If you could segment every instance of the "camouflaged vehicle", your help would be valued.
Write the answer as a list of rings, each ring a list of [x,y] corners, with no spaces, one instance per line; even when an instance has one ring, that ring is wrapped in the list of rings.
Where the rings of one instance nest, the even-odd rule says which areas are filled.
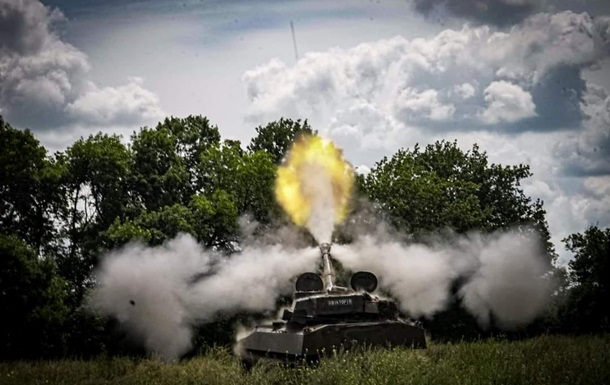
[[[270,324],[259,325],[246,337],[237,342],[237,351],[245,365],[250,366],[262,357],[286,360],[311,359],[337,349],[350,349],[360,346],[406,346],[416,348],[426,348],[425,331],[415,323],[403,318],[394,301],[380,298],[372,294],[377,287],[377,277],[369,272],[357,272],[350,279],[351,288],[337,286],[330,253],[331,246],[327,243],[320,245],[323,269],[322,277],[316,273],[308,272],[300,275],[296,281],[292,307],[284,310],[281,319]]]

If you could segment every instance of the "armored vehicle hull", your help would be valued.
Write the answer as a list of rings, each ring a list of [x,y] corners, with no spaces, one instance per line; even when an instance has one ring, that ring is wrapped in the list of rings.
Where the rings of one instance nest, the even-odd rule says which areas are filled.
[[[353,275],[351,281],[351,289],[336,285],[330,257],[330,245],[323,243],[320,247],[322,252],[323,278],[314,273],[304,273],[297,279],[292,307],[283,311],[282,319],[267,325],[259,325],[246,337],[238,341],[237,349],[246,366],[251,364],[261,357],[266,357],[285,360],[307,359],[329,353],[337,349],[352,349],[357,347],[380,346],[405,346],[415,348],[426,348],[425,331],[416,324],[405,319],[393,301],[372,295],[377,286],[377,279],[374,274],[367,272],[358,272]]]
[[[406,346],[416,348],[426,348],[426,342],[423,329],[402,321],[393,321],[323,324],[306,327],[299,331],[291,332],[284,327],[278,329],[275,325],[260,325],[247,337],[240,341],[239,346],[243,358],[254,359],[264,357],[287,360],[316,357],[326,352],[330,352],[335,349],[375,346]]]

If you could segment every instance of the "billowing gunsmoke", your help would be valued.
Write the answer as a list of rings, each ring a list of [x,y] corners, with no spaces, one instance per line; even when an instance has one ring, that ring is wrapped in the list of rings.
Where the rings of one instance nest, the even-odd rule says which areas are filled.
[[[93,308],[116,318],[145,345],[151,354],[170,360],[178,358],[191,347],[192,326],[212,321],[219,312],[274,310],[276,297],[292,292],[291,279],[302,272],[316,270],[320,253],[318,248],[296,248],[248,241],[242,252],[226,257],[204,250],[190,235],[181,235],[161,246],[148,248],[140,244],[130,244],[105,256],[96,273],[97,285],[90,302]],[[545,274],[549,269],[548,259],[534,234],[508,231],[489,235],[472,234],[455,239],[450,243],[432,241],[432,245],[414,244],[408,245],[381,235],[361,235],[355,243],[348,245],[333,245],[332,255],[351,270],[367,270],[379,275],[381,287],[396,297],[402,309],[413,317],[430,316],[446,308],[450,299],[452,285],[458,280],[463,283],[458,292],[464,307],[478,318],[482,325],[487,325],[492,315],[496,325],[509,328],[527,323],[542,312],[550,299],[552,284]]]
[[[252,246],[238,254],[226,257],[206,251],[189,235],[181,235],[161,246],[148,248],[140,244],[130,244],[104,257],[96,273],[97,285],[89,304],[96,310],[116,318],[153,354],[168,360],[176,359],[191,347],[193,325],[211,321],[217,312],[229,312],[237,310],[261,311],[274,309],[276,298],[281,294],[291,292],[290,279],[302,272],[314,269],[320,252],[315,248],[297,250],[278,245],[266,246]]]
[[[487,235],[473,234],[461,237],[449,245],[445,244],[434,246],[415,244],[409,245],[371,235],[364,235],[355,244],[333,247],[334,256],[351,270],[368,270],[379,274],[381,287],[388,291],[399,300],[402,309],[414,317],[425,316],[429,317],[446,307],[451,295],[451,288],[458,278],[465,282],[458,291],[463,306],[476,317],[483,326],[487,325],[492,314],[498,327],[510,328],[528,323],[541,313],[549,302],[553,285],[546,273],[550,270],[548,259],[535,234],[508,231]]]

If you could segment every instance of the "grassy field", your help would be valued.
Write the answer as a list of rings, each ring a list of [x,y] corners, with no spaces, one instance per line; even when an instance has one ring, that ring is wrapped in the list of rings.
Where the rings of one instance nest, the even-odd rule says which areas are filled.
[[[375,350],[364,353],[345,353],[323,360],[316,366],[301,366],[295,369],[285,368],[273,362],[262,362],[249,372],[244,371],[237,360],[228,351],[218,350],[196,358],[172,364],[163,363],[159,361],[123,358],[101,359],[89,361],[68,360],[35,362],[12,362],[0,363],[0,384],[213,384],[334,384],[435,384],[610,384],[610,336],[589,337],[542,337],[518,342],[488,341],[469,343],[434,345],[423,351],[413,351],[405,349]]]

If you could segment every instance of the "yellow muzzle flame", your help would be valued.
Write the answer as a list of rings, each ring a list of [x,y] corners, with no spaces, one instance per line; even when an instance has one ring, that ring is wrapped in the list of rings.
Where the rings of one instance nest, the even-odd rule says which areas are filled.
[[[348,212],[348,206],[354,182],[354,173],[352,167],[343,159],[342,152],[330,141],[317,136],[304,135],[295,141],[284,162],[277,170],[275,192],[278,201],[296,225],[308,227],[314,208],[322,206],[333,211],[326,214],[333,217],[333,224],[339,224],[344,220]]]

